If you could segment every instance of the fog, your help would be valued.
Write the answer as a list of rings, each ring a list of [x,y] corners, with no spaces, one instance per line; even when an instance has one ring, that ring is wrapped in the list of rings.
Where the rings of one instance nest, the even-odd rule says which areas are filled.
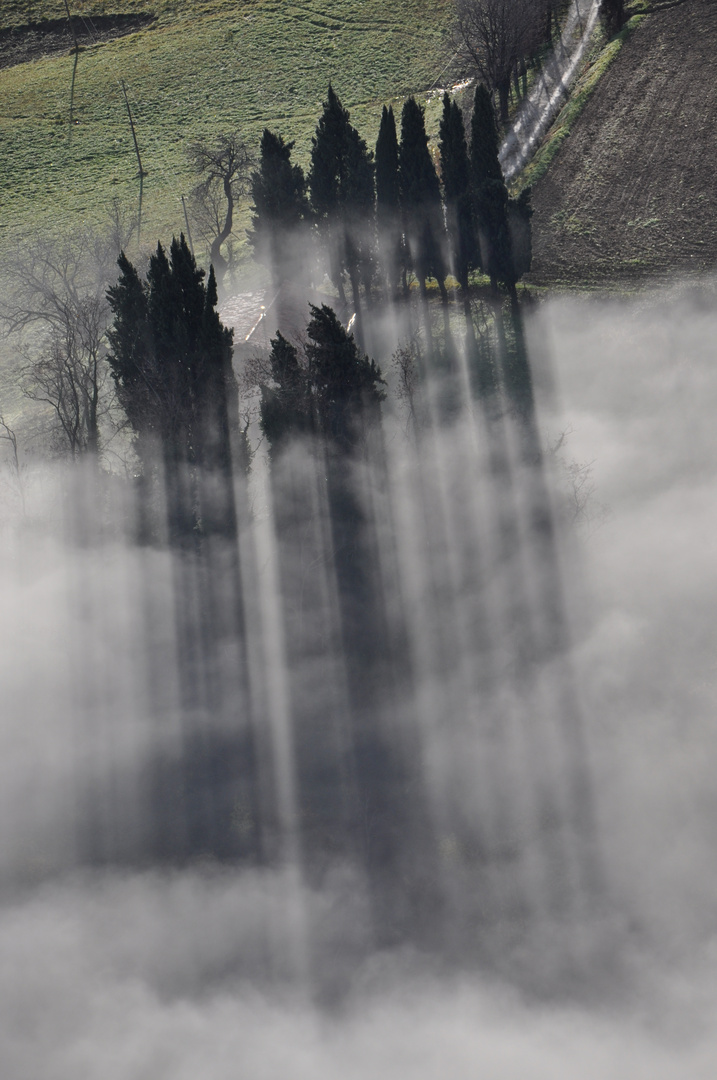
[[[291,826],[297,796],[290,780],[299,724],[324,703],[322,681],[341,687],[340,676],[306,667],[298,705],[292,698],[290,646],[277,623],[273,506],[259,467],[250,494],[255,520],[241,538],[248,609],[252,695],[270,721],[288,850],[275,866],[252,867],[210,857],[172,864],[144,856],[146,772],[182,742],[181,679],[172,637],[176,619],[171,560],[162,550],[133,547],[119,525],[130,513],[121,493],[106,497],[102,542],[78,545],[71,537],[66,478],[59,468],[28,478],[25,516],[7,489],[2,527],[0,830],[0,1071],[6,1080],[175,1080],[245,1076],[252,1080],[471,1077],[505,1080],[712,1077],[717,1053],[717,955],[713,898],[717,889],[715,661],[711,644],[717,586],[713,533],[717,471],[716,287],[709,283],[614,302],[573,296],[540,304],[529,315],[528,334],[544,446],[562,444],[547,458],[570,637],[568,656],[547,656],[522,694],[500,679],[479,696],[468,670],[480,653],[465,636],[466,553],[482,552],[489,485],[465,468],[476,427],[456,422],[437,445],[436,502],[450,509],[448,552],[457,555],[433,613],[426,593],[402,422],[386,419],[386,438],[395,498],[402,601],[411,613],[410,648],[418,672],[415,700],[403,686],[393,701],[398,732],[417,708],[448,917],[437,948],[427,936],[371,945],[368,891],[354,865],[341,857],[306,875]],[[587,833],[575,825],[575,763],[556,719],[567,671],[581,708],[580,781],[590,788],[592,823]],[[482,838],[480,886],[461,870],[456,814]],[[499,612],[506,568],[484,555],[475,591]],[[433,644],[444,634],[462,644],[455,666],[432,667]],[[589,467],[588,502],[573,522],[574,480]],[[547,789],[558,825],[535,824]],[[387,593],[395,587],[387,554],[380,566]],[[312,641],[312,608],[303,611]]]
[[[609,520],[590,537],[581,561],[588,614],[574,650],[599,774],[603,830],[621,887],[632,896],[633,914],[654,926],[662,948],[677,948],[694,934],[710,934],[713,852],[712,841],[715,665],[709,648],[716,586],[710,538],[714,512],[715,438],[712,417],[716,388],[712,361],[713,287],[660,294],[618,307],[598,306],[586,327],[579,306],[561,305],[552,312],[551,349],[566,413],[574,430],[569,442],[577,460],[594,461],[594,475],[600,499],[609,506]],[[583,351],[587,362],[578,365],[569,358]]]

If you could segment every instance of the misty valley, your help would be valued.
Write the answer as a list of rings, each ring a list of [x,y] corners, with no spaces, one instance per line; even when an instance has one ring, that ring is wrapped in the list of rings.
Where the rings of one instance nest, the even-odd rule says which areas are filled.
[[[712,1080],[717,1044],[715,693],[716,280],[704,267],[643,281],[637,268],[603,288],[547,276],[533,247],[564,229],[602,259],[601,240],[564,209],[543,213],[548,186],[536,187],[620,50],[656,14],[637,0],[463,0],[439,5],[446,67],[430,89],[375,105],[346,108],[332,74],[310,119],[288,112],[234,129],[186,122],[171,212],[176,227],[157,237],[157,165],[130,77],[117,80],[123,122],[131,136],[132,186],[74,224],[0,235],[0,1071],[9,1080],[230,1080],[411,1078]],[[106,57],[163,48],[179,24],[173,6],[107,14],[101,4],[13,3],[0,30],[3,71],[65,62],[72,67],[70,123],[54,121],[68,157],[83,145],[83,86]],[[342,32],[388,34],[372,4],[241,5],[242,22],[292,18],[339,49]],[[214,0],[196,17],[205,29],[237,15]],[[658,217],[630,221],[648,236]]]

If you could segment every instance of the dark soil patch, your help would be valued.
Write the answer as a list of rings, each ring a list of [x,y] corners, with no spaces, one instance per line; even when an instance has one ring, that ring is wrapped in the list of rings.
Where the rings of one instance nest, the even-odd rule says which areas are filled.
[[[597,88],[551,168],[534,190],[534,263],[529,280],[536,283],[601,284],[616,279],[659,278],[710,271],[717,267],[717,178],[715,144],[717,125],[717,82],[714,75],[714,59],[717,54],[717,4],[712,0],[672,0],[670,4],[653,5],[651,14],[625,43],[621,52]]]
[[[0,68],[6,68],[42,58],[67,53],[75,48],[75,40],[68,19],[47,21],[9,29],[0,30]],[[155,16],[143,14],[117,14],[106,16],[95,16],[91,18],[78,17],[72,20],[77,42],[81,48],[108,41],[137,31],[146,27],[154,21]]]

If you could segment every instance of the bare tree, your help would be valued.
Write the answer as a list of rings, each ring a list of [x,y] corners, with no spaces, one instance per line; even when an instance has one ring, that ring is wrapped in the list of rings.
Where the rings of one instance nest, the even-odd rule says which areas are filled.
[[[395,396],[406,411],[406,431],[413,430],[419,425],[419,408],[418,404],[419,390],[419,372],[416,354],[417,350],[417,340],[402,343],[394,352],[391,357],[391,367],[395,374],[396,381]]]
[[[606,523],[610,517],[610,509],[596,497],[597,489],[593,473],[594,461],[582,462],[566,459],[564,452],[567,441],[573,433],[573,429],[570,425],[547,446],[548,452],[559,468],[559,512],[568,523],[589,535]]]
[[[139,221],[136,214],[129,212],[116,195],[111,201],[107,214],[107,243],[110,251],[116,260],[121,251],[127,252],[131,245],[133,236],[138,232]]]
[[[457,0],[455,38],[458,51],[479,77],[498,98],[501,123],[507,124],[511,82],[525,63],[526,58],[533,54],[544,37],[549,23],[549,16],[553,0]]]
[[[99,452],[101,422],[112,414],[115,398],[105,359],[106,349],[105,333],[110,313],[105,291],[113,276],[114,256],[111,243],[90,233],[77,238],[54,240],[44,238],[25,245],[22,251],[6,263],[6,284],[0,304],[0,316],[10,332],[16,336],[24,363],[22,373],[23,391],[28,398],[48,406],[51,418],[51,436],[57,450],[74,458]]]
[[[250,467],[264,439],[260,428],[261,398],[261,387],[271,380],[271,366],[268,351],[262,350],[242,361],[237,372],[238,404],[238,413],[236,419],[236,425],[239,456]]]
[[[222,278],[230,263],[222,256],[221,249],[231,236],[236,202],[249,191],[251,171],[254,163],[246,144],[237,131],[227,134],[220,134],[214,144],[203,142],[192,143],[187,150],[187,156],[196,174],[202,177],[192,193],[194,215],[200,231],[210,245],[210,257],[218,279]]]
[[[52,328],[39,355],[29,364],[23,389],[29,399],[48,405],[54,414],[56,436],[60,448],[67,448],[73,458],[86,453],[96,454],[99,448],[99,424],[105,392],[108,387],[108,374],[104,363],[104,321],[101,313],[90,299],[75,312],[73,321],[60,330]]]
[[[8,486],[15,496],[19,499],[23,516],[26,512],[25,487],[25,475],[26,467],[21,461],[18,446],[17,432],[7,423],[4,415],[0,412],[0,441],[7,445],[9,452],[4,463],[9,481]]]

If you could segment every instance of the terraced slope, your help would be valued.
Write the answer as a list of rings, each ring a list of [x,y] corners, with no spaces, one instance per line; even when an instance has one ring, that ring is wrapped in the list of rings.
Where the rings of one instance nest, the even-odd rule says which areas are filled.
[[[534,191],[534,262],[531,281],[542,283],[595,284],[705,272],[717,268],[717,81],[714,76],[717,53],[717,4],[712,0],[656,0],[648,5],[649,15],[627,41],[601,81],[551,167]]]

